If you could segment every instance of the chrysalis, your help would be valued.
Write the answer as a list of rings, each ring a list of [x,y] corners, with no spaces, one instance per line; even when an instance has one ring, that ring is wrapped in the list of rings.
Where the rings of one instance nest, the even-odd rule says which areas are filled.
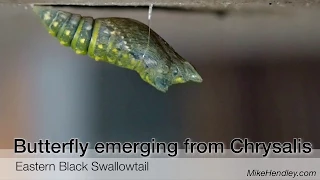
[[[160,91],[166,92],[170,86],[174,84],[185,83],[189,81],[198,82],[202,82],[202,78],[191,64],[184,59],[163,39],[155,32],[151,29],[149,37],[149,27],[146,25],[134,19],[113,17],[107,18],[100,18],[94,19],[91,17],[83,17],[79,14],[75,14],[42,6],[34,6],[33,10],[41,19],[50,34],[58,39],[62,45],[71,47],[77,54],[86,55],[98,61],[107,62],[125,68],[136,71],[142,79]]]

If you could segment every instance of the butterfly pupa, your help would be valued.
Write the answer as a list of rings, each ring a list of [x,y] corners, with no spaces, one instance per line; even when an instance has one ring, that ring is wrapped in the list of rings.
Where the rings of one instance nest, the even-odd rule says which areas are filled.
[[[93,19],[92,17],[82,17],[81,15],[72,13],[43,6],[33,6],[34,12],[40,17],[42,22],[50,34],[58,39],[61,44],[72,48],[75,53],[82,55],[87,55],[97,61],[107,62],[114,65],[136,71],[143,80],[162,92],[166,92],[171,85],[183,83],[190,81],[201,83],[202,79],[194,67],[177,53],[164,39],[146,25],[134,19],[115,17]]]

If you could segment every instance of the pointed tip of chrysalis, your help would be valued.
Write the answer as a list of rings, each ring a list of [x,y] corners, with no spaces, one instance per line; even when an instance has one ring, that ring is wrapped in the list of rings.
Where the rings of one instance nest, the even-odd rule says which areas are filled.
[[[188,62],[185,62],[184,61],[186,70],[188,81],[191,81],[199,83],[203,82],[203,79],[202,78],[192,65]]]
[[[32,8],[35,13],[36,14],[40,17],[42,21],[49,21],[51,22],[55,16],[58,11],[58,10],[53,9],[49,6],[33,5],[33,8]]]
[[[196,72],[194,73],[189,76],[189,80],[194,82],[201,83],[203,82],[203,80],[201,76]]]
[[[33,8],[33,10],[40,18],[42,22],[47,29],[49,33],[51,35],[56,37],[62,26],[65,22],[67,22],[71,14],[66,12],[60,11],[49,6],[36,6],[36,4]]]

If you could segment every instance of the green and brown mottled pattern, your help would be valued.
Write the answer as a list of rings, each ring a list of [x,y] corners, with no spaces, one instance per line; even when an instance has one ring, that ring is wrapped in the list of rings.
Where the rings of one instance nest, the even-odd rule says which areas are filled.
[[[62,45],[71,47],[77,54],[86,55],[97,61],[107,62],[121,67],[133,70],[139,73],[140,77],[145,81],[160,91],[166,92],[170,86],[174,84],[185,83],[189,81],[198,82],[202,82],[202,78],[191,64],[185,60],[163,39],[155,32],[151,30],[148,47],[149,27],[141,22],[128,18],[119,18],[115,17],[94,19],[90,17],[83,17],[80,15],[40,6],[35,6],[34,10],[41,19],[50,34],[58,39]]]

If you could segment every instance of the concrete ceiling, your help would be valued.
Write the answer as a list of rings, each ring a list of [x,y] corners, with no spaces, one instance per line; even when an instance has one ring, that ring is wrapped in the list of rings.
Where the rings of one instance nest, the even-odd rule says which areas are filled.
[[[75,5],[98,6],[147,6],[152,3],[156,6],[166,7],[185,8],[201,8],[212,9],[231,8],[240,9],[238,8],[265,7],[320,7],[320,0],[0,0],[0,3],[6,3],[29,4],[37,4],[60,5]]]

